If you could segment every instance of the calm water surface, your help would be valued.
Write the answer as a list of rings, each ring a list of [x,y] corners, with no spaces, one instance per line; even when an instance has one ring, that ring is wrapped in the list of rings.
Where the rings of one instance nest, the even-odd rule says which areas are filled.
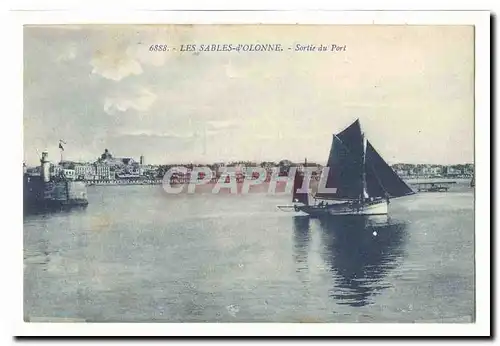
[[[474,236],[473,191],[464,185],[454,187],[447,193],[424,193],[391,201],[389,217],[332,219],[325,221],[278,211],[275,205],[288,204],[289,196],[166,195],[160,186],[89,186],[89,205],[86,210],[26,216],[24,220],[24,315],[27,320],[66,318],[95,322],[412,322],[471,322],[474,315]]]

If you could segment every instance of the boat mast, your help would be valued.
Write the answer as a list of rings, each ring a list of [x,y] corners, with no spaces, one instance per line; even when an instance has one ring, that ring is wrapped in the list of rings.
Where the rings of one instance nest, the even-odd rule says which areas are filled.
[[[367,141],[365,136],[363,132],[362,134],[363,148],[363,157],[362,176],[362,195],[360,196],[360,200],[363,201],[367,198],[368,198],[367,186],[366,179],[366,157]]]

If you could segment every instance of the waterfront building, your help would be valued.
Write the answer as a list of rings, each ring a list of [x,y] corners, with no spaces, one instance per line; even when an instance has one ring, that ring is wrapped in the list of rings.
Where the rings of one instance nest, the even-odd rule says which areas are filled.
[[[94,164],[95,172],[95,176],[97,179],[110,180],[113,178],[111,173],[111,169],[109,165],[103,164]]]
[[[76,163],[72,161],[64,160],[59,162],[59,166],[60,166],[65,169],[75,169],[75,167]]]
[[[431,173],[430,168],[431,167],[425,166],[421,166],[418,172],[420,176],[421,175],[429,175]]]
[[[85,164],[79,164],[75,165],[75,173],[77,177],[82,176],[87,176],[92,175],[94,174],[94,170],[92,166],[93,165]]]
[[[474,171],[473,167],[472,169],[467,167],[464,171],[464,174],[468,176],[472,176],[474,175]]]
[[[122,167],[134,164],[136,162],[133,158],[127,157],[113,157],[113,155],[107,150],[109,149],[105,149],[104,153],[99,158],[96,163],[103,164],[110,166]]]
[[[129,174],[134,175],[135,175],[139,176],[141,173],[140,165],[136,163],[132,163],[128,168],[128,170]]]
[[[109,149],[105,149],[103,154],[101,155],[100,160],[103,160],[112,159],[112,155],[111,154],[108,150]]]
[[[50,175],[53,176],[61,176],[62,172],[63,174],[64,167],[60,165],[51,165],[50,168]]]
[[[437,166],[433,166],[435,167],[430,167],[430,174],[435,175],[440,175],[442,172],[441,167]]]
[[[412,168],[407,171],[408,176],[412,176],[417,174],[416,171],[416,169],[414,168]]]
[[[68,180],[75,180],[76,176],[75,175],[75,170],[73,169],[63,169],[62,173],[63,177],[67,179]]]
[[[94,165],[90,164],[76,164],[75,167],[75,173],[76,179],[83,180],[93,180],[96,176],[97,174]]]
[[[285,160],[281,160],[278,164],[280,174],[284,174],[288,173],[288,172],[290,168],[293,164],[290,160],[284,159]]]
[[[137,162],[132,158],[124,157],[122,158],[108,158],[103,160],[99,160],[98,163],[110,166],[117,167],[123,167],[131,165]]]
[[[83,165],[77,164],[79,165],[75,165],[75,173],[76,177],[84,176],[85,174],[85,165]]]
[[[463,172],[459,169],[452,167],[448,166],[450,167],[446,167],[446,174],[449,175],[455,176],[457,175],[461,175],[462,173]]]

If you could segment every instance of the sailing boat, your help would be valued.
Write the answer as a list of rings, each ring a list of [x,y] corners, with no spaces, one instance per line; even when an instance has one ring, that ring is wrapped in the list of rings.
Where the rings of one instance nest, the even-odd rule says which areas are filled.
[[[299,191],[304,179],[304,173],[296,171],[293,194],[294,209],[312,215],[382,215],[388,213],[388,206],[390,198],[400,197],[414,194],[414,192],[392,169],[377,152],[373,146],[364,136],[358,119],[344,130],[333,137],[332,144],[327,164],[329,169],[325,186],[335,192],[325,192],[320,190],[313,196],[314,202],[310,204],[310,194]]]

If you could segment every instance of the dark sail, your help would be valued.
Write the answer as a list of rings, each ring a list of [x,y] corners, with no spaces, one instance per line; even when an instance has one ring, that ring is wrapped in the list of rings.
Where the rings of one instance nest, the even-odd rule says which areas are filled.
[[[317,192],[316,197],[330,199],[359,199],[363,192],[363,173],[364,169],[363,165],[364,159],[363,141],[359,121],[357,120],[338,135],[334,135],[327,165],[329,169],[326,185],[327,188],[336,188],[337,190],[335,194]]]
[[[412,190],[392,169],[376,151],[368,140],[366,150],[366,179],[367,191],[370,197],[384,197],[386,193],[391,197],[399,197],[414,194]]]
[[[298,170],[296,170],[294,180],[293,193],[292,202],[297,202],[302,203],[308,205],[308,194],[306,193],[298,193],[297,190],[301,188],[304,180],[304,174]]]
[[[336,135],[347,147],[351,153],[357,157],[362,157],[363,153],[363,142],[360,124],[358,119],[355,122],[341,132]]]
[[[366,169],[366,186],[367,192],[370,197],[385,197],[386,192],[380,182],[378,177],[375,173],[375,171],[368,166]],[[368,154],[367,157],[368,159]]]

